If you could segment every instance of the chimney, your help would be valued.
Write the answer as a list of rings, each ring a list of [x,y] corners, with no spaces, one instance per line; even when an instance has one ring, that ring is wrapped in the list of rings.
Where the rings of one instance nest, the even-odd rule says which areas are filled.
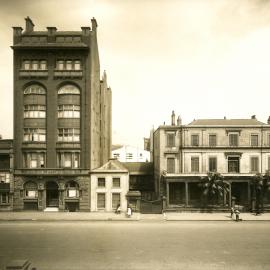
[[[252,119],[256,119],[256,115],[252,115],[251,118]]]
[[[182,125],[182,120],[180,116],[178,116],[177,120],[177,124],[178,126]]]
[[[25,17],[26,25],[25,32],[33,32],[34,30],[34,26],[35,26],[31,19],[30,19],[28,15],[26,19]]]
[[[13,43],[14,45],[20,42],[21,42],[21,37],[23,29],[22,27],[13,27]]]
[[[89,35],[91,28],[89,27],[81,27],[82,33],[82,35],[86,35],[85,36]]]
[[[269,124],[270,126],[270,117],[269,115],[267,122],[267,124]]]
[[[47,27],[48,34],[50,35],[54,35],[56,33],[57,29],[56,27]]]
[[[97,26],[97,22],[95,18],[93,17],[91,20],[92,26],[92,30],[95,31],[98,25]]]
[[[173,125],[174,127],[175,123],[175,115],[174,111],[172,111],[171,120],[171,125]]]

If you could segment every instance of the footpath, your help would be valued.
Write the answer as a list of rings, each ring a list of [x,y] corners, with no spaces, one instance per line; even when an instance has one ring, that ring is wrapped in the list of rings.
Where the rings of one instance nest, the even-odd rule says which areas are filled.
[[[100,212],[0,212],[0,222],[7,221],[230,221],[235,221],[230,217],[230,213],[206,213],[168,212],[161,214],[149,214],[133,213],[130,218],[126,217],[125,213],[118,214],[105,212],[104,213]],[[270,221],[270,213],[265,213],[260,215],[256,215],[252,213],[241,213],[239,218],[245,221]]]

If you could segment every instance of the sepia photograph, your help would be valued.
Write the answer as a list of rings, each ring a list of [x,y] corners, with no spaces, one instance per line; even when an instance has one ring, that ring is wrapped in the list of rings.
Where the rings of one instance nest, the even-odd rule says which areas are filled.
[[[153,270],[265,270],[270,268],[270,23],[270,0],[0,0],[0,213],[0,270]]]

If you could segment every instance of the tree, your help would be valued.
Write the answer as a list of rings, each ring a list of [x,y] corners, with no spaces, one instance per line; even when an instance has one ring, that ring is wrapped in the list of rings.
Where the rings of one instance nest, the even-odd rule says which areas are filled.
[[[251,182],[253,197],[255,200],[255,207],[256,213],[260,213],[260,211],[263,211],[264,205],[264,200],[270,190],[270,174],[268,170],[264,175],[259,173],[257,174],[253,177]]]
[[[219,200],[224,197],[227,192],[229,192],[229,184],[220,173],[214,172],[216,173],[209,172],[205,178],[204,176],[199,184],[199,185],[202,189],[203,193],[203,197],[206,201],[207,204],[212,204],[210,205],[219,204]]]

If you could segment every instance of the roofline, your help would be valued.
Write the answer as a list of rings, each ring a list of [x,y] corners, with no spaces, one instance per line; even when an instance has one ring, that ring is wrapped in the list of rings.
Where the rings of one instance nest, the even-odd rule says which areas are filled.
[[[190,128],[202,128],[209,127],[214,128],[212,127],[221,128],[228,128],[232,127],[247,128],[253,127],[258,128],[270,128],[270,124],[266,124],[248,125],[213,125],[193,125],[189,124],[187,125],[183,125],[179,126],[175,125],[176,126],[166,126],[162,125],[157,128],[154,132],[154,133],[159,129],[173,129]]]

